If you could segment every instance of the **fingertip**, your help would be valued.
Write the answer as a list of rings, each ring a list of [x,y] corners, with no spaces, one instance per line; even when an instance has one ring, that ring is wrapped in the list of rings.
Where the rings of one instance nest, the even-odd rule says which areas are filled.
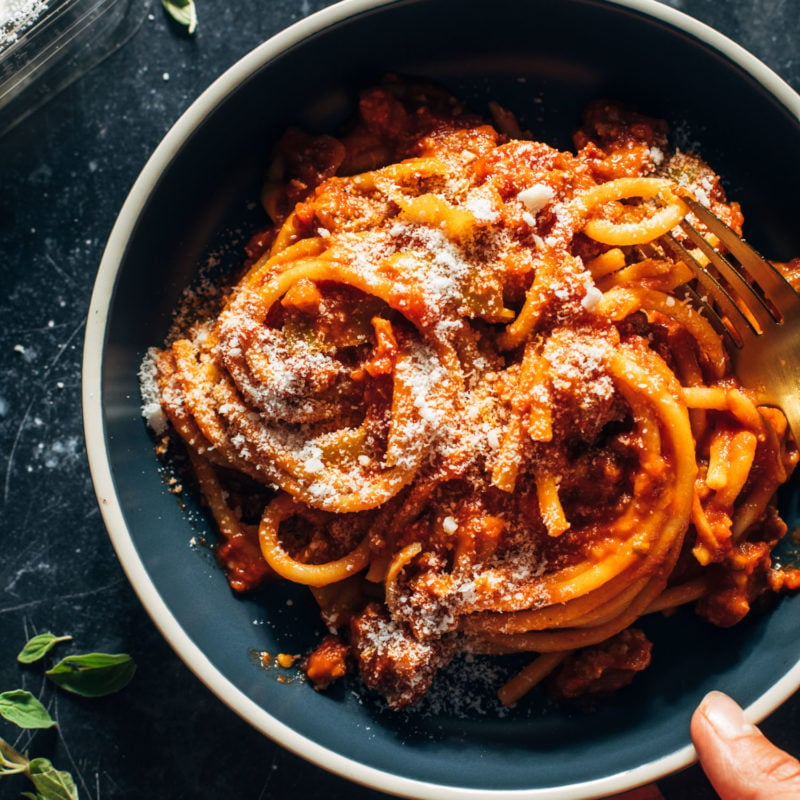
[[[764,737],[757,727],[748,721],[741,707],[727,695],[714,691],[704,697],[692,717],[691,734],[703,769],[722,800],[740,800],[745,797],[761,800],[781,800],[800,797],[800,764],[793,757],[776,747]]]
[[[748,722],[741,707],[730,696],[715,690],[708,693],[703,699],[692,716],[691,732],[694,739],[696,732],[702,736],[706,726],[710,726],[714,734],[724,739],[729,740],[751,735],[756,731],[755,726]]]

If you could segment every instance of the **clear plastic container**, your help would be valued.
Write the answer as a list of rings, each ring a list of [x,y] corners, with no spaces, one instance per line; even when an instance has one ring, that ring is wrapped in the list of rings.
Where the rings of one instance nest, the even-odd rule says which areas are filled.
[[[0,0],[0,136],[66,86],[115,50],[133,34],[144,18],[149,4],[144,0]]]

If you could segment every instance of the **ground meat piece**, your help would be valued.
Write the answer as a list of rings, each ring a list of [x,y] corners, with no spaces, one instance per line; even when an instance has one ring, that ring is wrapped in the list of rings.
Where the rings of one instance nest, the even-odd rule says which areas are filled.
[[[738,203],[728,201],[719,176],[700,158],[692,154],[678,151],[663,164],[661,170],[664,176],[686,190],[719,218],[741,235],[744,218]]]
[[[316,689],[325,689],[334,681],[346,675],[349,669],[349,648],[338,635],[327,635],[319,645],[307,658],[303,666],[303,670],[308,678],[312,681]]]
[[[696,610],[699,615],[711,623],[720,627],[730,627],[740,621],[749,611],[755,599],[765,592],[769,585],[769,574],[771,566],[770,550],[772,545],[767,542],[742,542],[728,558],[730,566],[723,574],[723,579],[718,587],[697,602]]]
[[[585,111],[583,127],[573,136],[577,149],[584,147],[590,142],[594,142],[604,149],[611,150],[618,150],[635,143],[642,143],[652,147],[666,148],[668,144],[667,139],[667,127],[665,122],[639,114],[617,103],[605,101],[595,101]]]
[[[257,529],[252,526],[241,525],[239,531],[224,537],[215,549],[216,558],[225,573],[230,586],[235,592],[245,592],[253,590],[268,580],[276,578],[276,574],[263,558],[258,542]]]
[[[775,592],[784,591],[795,591],[800,589],[800,569],[794,568],[783,568],[781,569],[772,569],[768,574],[768,578],[770,589]]]
[[[372,603],[353,619],[350,627],[352,648],[356,656],[361,677],[367,687],[380,693],[385,699],[390,708],[397,710],[413,705],[421,699],[428,690],[437,671],[451,660],[454,650],[452,640],[445,639],[417,640],[405,626],[392,619],[386,610],[376,603]]]
[[[580,150],[579,155],[595,178],[603,181],[625,176],[650,174],[658,167],[664,157],[664,152],[667,148],[667,129],[664,122],[638,114],[613,103],[597,102],[590,106],[585,115],[583,128],[574,135],[575,146]]]
[[[652,644],[640,629],[628,628],[601,644],[583,649],[568,657],[548,682],[549,692],[558,700],[568,700],[588,695],[599,696],[609,694],[629,684],[637,673],[650,665]]]
[[[267,196],[271,198],[271,202],[267,203],[268,212],[276,224],[282,223],[297,202],[307,197],[314,188],[328,178],[334,175],[345,157],[345,146],[333,137],[325,135],[311,136],[296,128],[289,128],[278,143],[273,154],[273,161],[265,188]]]

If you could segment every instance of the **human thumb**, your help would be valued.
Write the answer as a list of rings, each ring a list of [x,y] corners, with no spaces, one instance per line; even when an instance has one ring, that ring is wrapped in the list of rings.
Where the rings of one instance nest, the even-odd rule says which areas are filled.
[[[712,690],[703,700],[694,713],[691,722],[691,735],[703,770],[722,800],[798,800],[800,796],[800,762],[775,746],[752,724],[745,719],[742,709],[729,696]]]

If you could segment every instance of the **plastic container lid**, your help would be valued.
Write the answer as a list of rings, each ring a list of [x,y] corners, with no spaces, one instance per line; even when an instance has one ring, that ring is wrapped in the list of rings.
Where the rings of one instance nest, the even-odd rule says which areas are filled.
[[[148,4],[140,0],[0,0],[0,137],[18,122],[123,44],[136,30],[145,16]]]

